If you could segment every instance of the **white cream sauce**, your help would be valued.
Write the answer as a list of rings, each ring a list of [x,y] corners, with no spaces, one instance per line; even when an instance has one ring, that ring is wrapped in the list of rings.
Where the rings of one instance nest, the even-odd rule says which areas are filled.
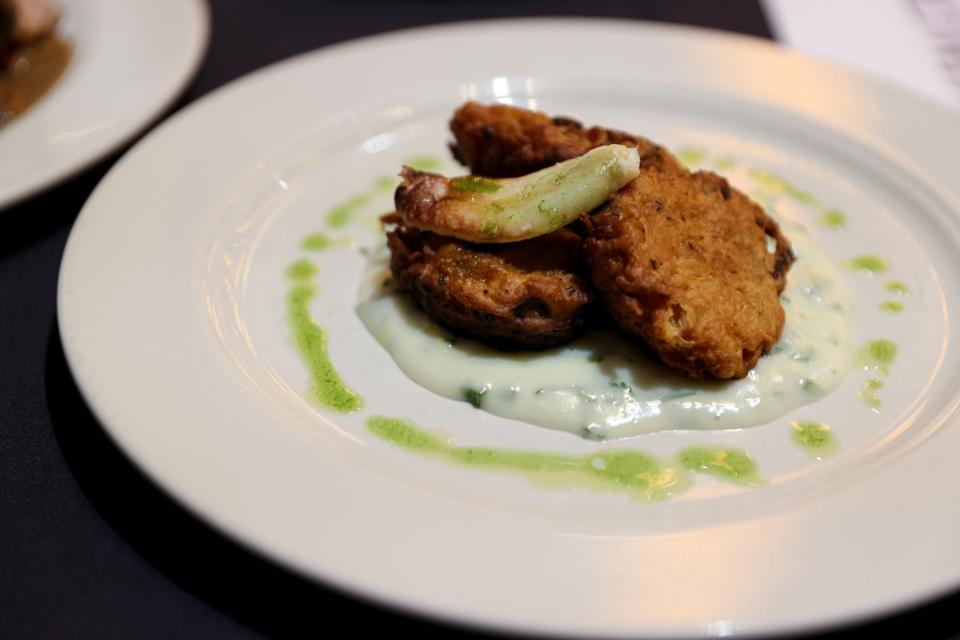
[[[505,353],[473,341],[455,337],[424,315],[407,297],[382,287],[386,274],[382,262],[376,265],[370,279],[381,287],[369,286],[357,310],[361,319],[402,370],[416,383],[444,397],[469,402],[490,413],[594,439],[616,438],[663,430],[741,428],[769,422],[794,408],[814,401],[836,388],[849,370],[852,357],[851,326],[851,295],[833,263],[801,225],[783,223],[797,257],[782,298],[787,318],[781,340],[744,379],[733,381],[694,381],[665,367],[635,339],[620,333],[594,332],[568,344],[544,351]]]

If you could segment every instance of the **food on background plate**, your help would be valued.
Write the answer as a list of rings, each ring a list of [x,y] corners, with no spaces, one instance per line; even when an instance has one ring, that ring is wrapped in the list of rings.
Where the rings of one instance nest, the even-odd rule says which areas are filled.
[[[58,7],[48,0],[0,0],[0,49],[26,45],[42,39],[50,35],[56,27],[60,17],[60,11]]]
[[[27,109],[41,97],[60,77],[71,57],[71,48],[66,42],[56,37],[54,31],[59,21],[61,13],[59,7],[50,0],[0,0],[0,126]]]

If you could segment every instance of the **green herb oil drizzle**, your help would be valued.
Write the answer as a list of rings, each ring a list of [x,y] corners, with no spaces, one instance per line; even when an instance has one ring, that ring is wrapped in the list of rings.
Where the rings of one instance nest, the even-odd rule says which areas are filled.
[[[756,463],[747,452],[739,449],[728,449],[703,445],[685,448],[679,454],[678,458],[681,465],[688,470],[707,474],[720,479],[750,485],[764,484],[766,480],[759,474]]]
[[[334,229],[340,229],[353,223],[355,216],[376,201],[377,196],[394,189],[400,183],[397,178],[389,176],[381,176],[375,180],[368,189],[345,200],[331,208],[325,218],[327,226]],[[403,164],[422,171],[439,171],[443,166],[443,161],[437,157],[423,155],[425,156],[416,156],[406,159]]]
[[[322,232],[309,234],[301,241],[300,248],[305,251],[318,252],[327,250],[333,248],[338,248],[349,247],[353,240],[348,237],[339,237],[333,238]]]
[[[648,454],[626,450],[609,450],[594,454],[578,456],[476,447],[461,447],[450,444],[448,439],[426,431],[405,420],[380,416],[367,419],[367,427],[377,436],[393,444],[417,453],[468,466],[521,473],[533,479],[529,474],[536,474],[537,485],[543,485],[543,474],[552,475],[561,481],[558,486],[581,486],[585,488],[624,492],[633,497],[646,500],[660,500],[685,490],[692,484],[689,474],[681,468],[667,464]]]
[[[309,395],[321,405],[339,412],[348,413],[359,410],[363,403],[362,398],[345,384],[334,367],[329,357],[326,332],[313,319],[309,309],[311,302],[318,293],[318,288],[312,280],[318,272],[317,268],[310,260],[302,259],[290,265],[286,272],[292,286],[287,295],[287,317],[291,332],[292,339],[310,373],[312,382]]]

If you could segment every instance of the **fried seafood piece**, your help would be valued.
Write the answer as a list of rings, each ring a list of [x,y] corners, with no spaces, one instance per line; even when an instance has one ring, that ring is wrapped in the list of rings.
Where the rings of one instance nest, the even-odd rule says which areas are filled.
[[[394,279],[428,315],[455,332],[503,348],[540,349],[570,340],[582,331],[591,315],[595,294],[587,278],[580,273],[580,237],[566,229],[518,243],[491,245],[479,245],[403,226],[398,216],[386,216],[384,222],[398,225],[386,234],[391,255],[390,266]]]
[[[611,144],[617,144],[636,148],[639,154],[641,168],[655,168],[665,171],[684,171],[683,167],[675,157],[662,147],[644,138],[620,131],[598,127],[586,128],[576,120],[563,117],[551,118],[543,113],[500,104],[484,105],[474,102],[467,102],[456,111],[449,125],[456,140],[450,148],[458,161],[469,167],[474,174],[492,177],[508,177],[524,175],[583,154],[592,149]]]
[[[743,377],[778,340],[784,323],[784,312],[779,299],[793,255],[789,244],[774,221],[757,205],[718,175],[708,172],[666,173],[648,170],[619,192],[610,202],[584,221],[588,229],[584,250],[593,280],[613,318],[622,329],[642,337],[666,364],[697,378],[708,376],[724,379]]]
[[[595,209],[639,174],[639,157],[636,149],[619,145],[607,145],[589,151],[583,155],[520,177],[497,179],[475,176],[449,178],[404,167],[401,173],[402,181],[395,193],[396,211],[407,225],[473,242],[488,243],[515,242],[550,233],[575,221],[580,215]]]
[[[50,0],[0,0],[0,51],[4,48],[4,40],[9,47],[28,44],[41,39],[51,34],[59,21],[62,11]]]

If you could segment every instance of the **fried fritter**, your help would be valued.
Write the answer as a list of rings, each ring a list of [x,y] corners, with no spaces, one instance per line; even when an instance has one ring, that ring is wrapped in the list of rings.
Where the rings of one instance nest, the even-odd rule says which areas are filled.
[[[57,4],[49,0],[0,0],[0,50],[6,40],[11,47],[29,44],[44,38],[51,34],[55,28],[61,16],[61,11]]]
[[[662,147],[642,137],[619,131],[597,127],[585,128],[578,121],[563,117],[551,118],[542,113],[506,105],[483,105],[469,101],[456,111],[449,125],[457,141],[451,145],[451,150],[458,161],[469,167],[474,174],[491,177],[513,177],[527,174],[583,154],[594,148],[610,144],[618,144],[638,148],[641,168],[653,167],[666,171],[684,171],[683,167],[675,157]]]
[[[562,230],[530,240],[510,244],[488,245],[474,244],[400,225],[398,216],[387,216],[384,221],[398,225],[386,234],[391,255],[390,267],[395,280],[428,315],[455,332],[502,348],[540,349],[567,341],[581,332],[590,316],[596,296],[586,277],[579,273],[581,238],[569,230]]]
[[[588,231],[584,249],[592,279],[613,318],[623,330],[641,336],[665,363],[694,377],[743,378],[779,338],[785,318],[778,296],[794,258],[788,241],[762,209],[714,173],[691,173],[665,149],[639,136],[597,127],[585,129],[578,122],[513,107],[467,103],[456,112],[450,124],[457,142],[452,146],[455,156],[478,173],[499,176],[527,172],[606,143],[636,144],[641,156],[641,174],[592,215],[583,219]]]
[[[758,206],[716,174],[708,172],[666,174],[652,171],[643,173],[606,205],[586,220],[589,235],[583,244],[594,284],[600,290],[608,309],[620,327],[643,338],[665,363],[698,378],[708,375],[724,379],[743,377],[778,340],[785,320],[779,297],[794,254],[776,224]]]

